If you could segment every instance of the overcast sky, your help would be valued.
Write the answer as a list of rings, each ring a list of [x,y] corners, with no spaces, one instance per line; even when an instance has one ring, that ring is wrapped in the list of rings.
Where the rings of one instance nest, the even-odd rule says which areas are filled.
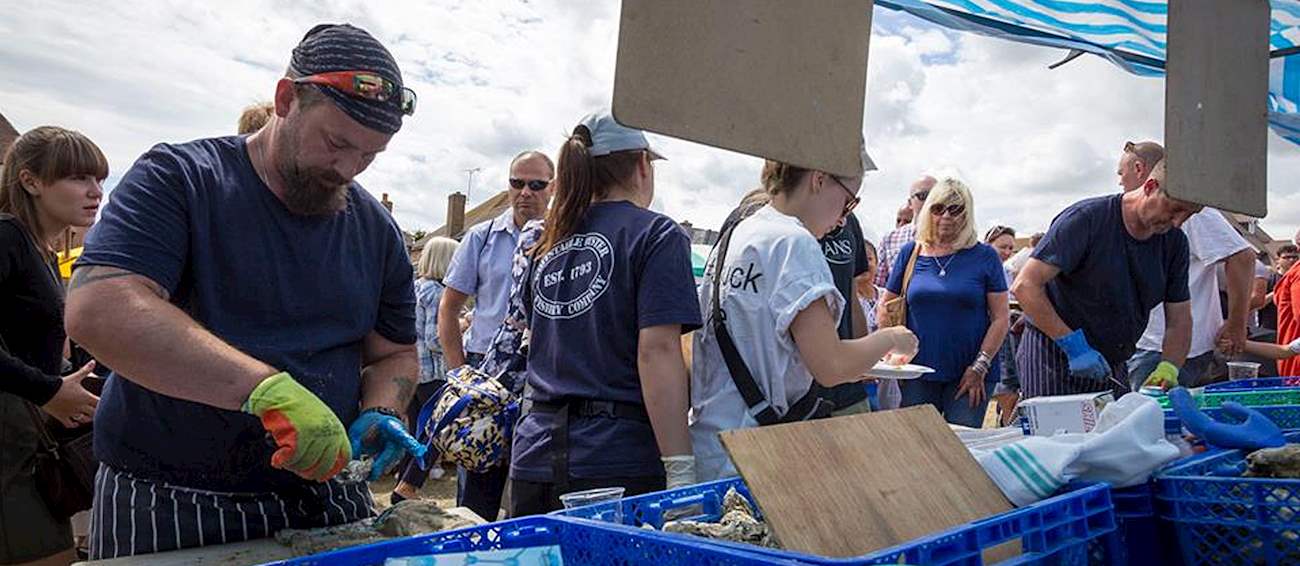
[[[525,0],[358,2],[337,0],[306,2],[216,2],[8,0],[0,24],[0,111],[21,131],[49,123],[83,131],[103,147],[111,163],[110,187],[142,152],[155,143],[233,134],[240,110],[252,102],[269,99],[293,47],[314,23],[348,21],[373,33],[396,55],[408,85],[419,93],[419,109],[359,181],[373,194],[390,193],[398,221],[409,231],[442,225],[448,193],[466,188],[466,168],[482,167],[469,198],[472,206],[505,187],[509,157],[535,147],[552,154],[581,115],[610,102],[615,59],[619,0]],[[956,171],[973,188],[980,231],[997,222],[1028,232],[1044,229],[1058,210],[1080,198],[1116,191],[1115,164],[1124,140],[1159,139],[1162,131],[1163,81],[1134,76],[1089,55],[1056,70],[1046,69],[1065,52],[942,30],[905,14],[876,7],[869,58],[865,131],[867,147],[880,170],[867,175],[858,214],[870,236],[889,229],[911,179],[926,171]],[[742,194],[756,185],[760,163],[756,158],[653,135],[652,141],[670,160],[657,168],[657,208],[679,220],[715,228]],[[1269,133],[1269,216],[1261,224],[1275,237],[1288,238],[1300,224],[1300,149]]]

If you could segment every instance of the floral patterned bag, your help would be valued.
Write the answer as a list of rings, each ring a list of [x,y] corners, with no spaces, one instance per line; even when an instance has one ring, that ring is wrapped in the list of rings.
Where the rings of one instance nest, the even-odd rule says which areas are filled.
[[[519,415],[519,397],[497,379],[467,365],[447,372],[447,382],[422,408],[417,422],[421,423],[419,440],[430,448],[430,452],[469,471],[481,473],[499,465],[507,459],[514,425]],[[419,460],[422,470],[438,460],[434,456]]]

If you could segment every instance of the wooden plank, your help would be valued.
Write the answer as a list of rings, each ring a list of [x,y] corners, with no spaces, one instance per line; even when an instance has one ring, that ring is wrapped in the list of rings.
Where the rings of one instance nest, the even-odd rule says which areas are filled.
[[[1267,215],[1267,114],[1270,7],[1267,0],[1173,0],[1169,2],[1165,126],[1168,171],[1167,190],[1173,197],[1257,217]]]
[[[783,0],[623,0],[612,111],[620,124],[846,176],[857,176],[863,171],[862,134],[868,41],[871,27],[872,0],[818,0],[812,3]]]
[[[783,548],[832,557],[857,556],[1010,510],[1012,506],[932,406],[927,405],[892,411],[724,432],[720,438]],[[1019,553],[1018,541],[986,553],[985,560],[1001,560]]]

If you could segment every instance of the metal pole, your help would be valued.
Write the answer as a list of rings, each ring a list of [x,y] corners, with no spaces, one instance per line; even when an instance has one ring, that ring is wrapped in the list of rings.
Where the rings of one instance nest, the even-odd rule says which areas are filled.
[[[467,182],[466,199],[468,203],[470,195],[472,188],[472,181],[474,174],[481,171],[481,167],[477,167],[473,168],[464,169],[468,174]]]

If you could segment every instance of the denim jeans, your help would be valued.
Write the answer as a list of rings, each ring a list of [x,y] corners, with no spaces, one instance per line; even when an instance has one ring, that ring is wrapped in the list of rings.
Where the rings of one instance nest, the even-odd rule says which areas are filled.
[[[1214,350],[1195,357],[1188,358],[1180,370],[1178,378],[1179,385],[1186,387],[1197,387],[1213,381],[1217,376],[1214,368],[1217,363]],[[1162,352],[1140,349],[1126,362],[1131,384],[1135,391],[1139,389],[1150,374],[1162,360]]]
[[[902,399],[901,407],[930,404],[936,408],[948,423],[981,429],[990,397],[996,384],[995,381],[984,381],[985,400],[971,407],[968,394],[956,399],[959,381],[942,382],[914,379],[910,380],[899,380]]]

